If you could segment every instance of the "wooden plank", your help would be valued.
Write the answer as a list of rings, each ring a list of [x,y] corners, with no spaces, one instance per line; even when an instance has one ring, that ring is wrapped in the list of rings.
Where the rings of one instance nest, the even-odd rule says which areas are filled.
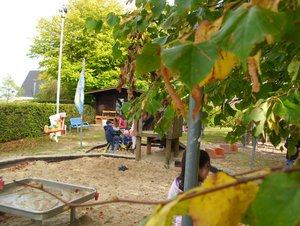
[[[142,120],[141,119],[136,121],[137,123],[136,137],[137,136],[142,136]]]
[[[142,132],[141,136],[144,137],[150,137],[154,138],[158,137],[158,133],[157,133],[152,130],[146,130],[142,131]]]
[[[173,143],[174,157],[177,157],[179,153],[179,138],[176,139],[175,140],[174,138]]]

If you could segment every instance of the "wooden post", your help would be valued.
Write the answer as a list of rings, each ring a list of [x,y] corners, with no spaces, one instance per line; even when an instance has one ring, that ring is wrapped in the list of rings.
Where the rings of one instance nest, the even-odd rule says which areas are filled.
[[[136,134],[136,160],[139,161],[141,160],[141,150],[142,134],[142,121],[141,119],[136,121],[137,122],[136,129],[137,127]]]
[[[147,153],[146,151],[147,155],[151,155],[151,144],[152,138],[151,137],[147,137]]]
[[[171,151],[172,143],[172,139],[166,139],[166,150],[165,154],[166,160],[166,164],[169,165],[171,157]]]
[[[177,138],[173,139],[173,140],[172,144],[173,143],[174,157],[177,157],[179,153],[179,138]]]
[[[136,160],[139,161],[141,160],[141,141],[142,137],[138,136],[136,138]]]
[[[71,207],[70,214],[70,222],[73,223],[75,222],[76,218],[76,211],[75,207]]]

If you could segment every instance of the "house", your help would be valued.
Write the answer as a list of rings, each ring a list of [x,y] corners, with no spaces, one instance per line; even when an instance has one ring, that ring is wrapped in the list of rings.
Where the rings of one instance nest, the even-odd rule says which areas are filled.
[[[39,72],[38,70],[30,70],[28,74],[23,83],[21,87],[24,91],[22,97],[28,99],[32,99],[38,94],[40,90],[39,88],[40,86],[43,82],[38,80]]]
[[[101,124],[101,122],[97,123],[97,117],[105,115],[102,113],[110,113],[112,117],[113,112],[121,114],[121,108],[123,103],[128,101],[128,94],[127,92],[128,88],[122,88],[120,92],[114,87],[112,88],[106,88],[104,89],[85,92],[85,95],[93,95],[95,99],[95,108],[96,122],[97,124]],[[132,96],[136,97],[140,96],[142,93],[142,91],[134,91]]]

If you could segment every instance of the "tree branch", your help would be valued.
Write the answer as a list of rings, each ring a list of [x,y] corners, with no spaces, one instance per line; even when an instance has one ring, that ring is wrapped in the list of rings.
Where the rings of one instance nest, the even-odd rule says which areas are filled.
[[[66,201],[62,199],[53,193],[48,191],[41,186],[36,186],[25,183],[14,181],[16,183],[22,186],[27,186],[36,189],[40,190],[49,194],[62,202],[66,205],[70,207],[82,207],[102,205],[106,204],[115,203],[129,203],[133,204],[152,205],[165,205],[170,202],[176,199],[176,197],[168,200],[153,201],[145,200],[134,200],[128,199],[114,198],[110,200],[95,202],[96,203],[78,204],[74,204]],[[223,185],[212,188],[207,189],[199,192],[192,193],[181,198],[180,201],[187,200],[199,196],[218,191],[224,189],[232,187],[249,182],[258,180],[263,179],[271,174],[266,172],[266,174],[245,178],[238,179],[237,181]],[[270,169],[270,172],[280,172],[289,173],[293,172],[300,171],[300,167],[295,167],[277,166]],[[262,170],[262,169],[258,170],[254,170],[238,174],[234,176],[239,176],[248,174]]]

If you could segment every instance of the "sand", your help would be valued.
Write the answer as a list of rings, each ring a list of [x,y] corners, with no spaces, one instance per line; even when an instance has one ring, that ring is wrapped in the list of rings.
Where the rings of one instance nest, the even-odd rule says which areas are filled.
[[[165,200],[170,186],[175,176],[179,174],[180,168],[175,167],[173,160],[168,170],[165,166],[164,152],[157,148],[153,148],[152,155],[145,155],[145,149],[142,153],[142,160],[138,161],[121,158],[97,157],[55,162],[36,161],[23,163],[6,168],[0,169],[0,175],[3,175],[4,181],[9,182],[18,179],[29,178],[33,177],[95,188],[100,194],[99,201],[111,200],[117,197],[132,200],[145,200],[152,201]],[[156,206],[127,203],[113,203],[90,207],[78,207],[76,210],[76,222],[70,225],[70,211],[64,212],[53,217],[43,221],[43,225],[54,226],[65,226],[69,225],[82,226],[97,226],[101,225],[118,226],[125,226],[138,225],[142,222],[144,218],[151,214]],[[240,149],[239,154],[227,154],[224,159],[212,159],[212,164],[223,170],[233,174],[247,170],[249,170],[249,162],[252,154],[251,147],[244,150]],[[266,163],[270,166],[274,166],[280,164],[284,164],[284,153],[263,147],[256,154],[256,163],[257,167],[266,167]],[[0,226],[23,226],[36,225],[32,220],[24,217],[20,217],[8,214],[0,214]],[[129,169],[125,171],[119,171],[120,165],[124,165]],[[96,201],[92,200],[87,203],[92,203]]]
[[[100,194],[98,201],[110,200],[116,197],[133,200],[162,200],[166,199],[169,187],[173,179],[179,172],[180,168],[175,168],[174,164],[170,165],[169,169],[165,169],[163,154],[159,152],[158,156],[154,154],[149,160],[145,160],[139,161],[117,158],[102,157],[98,158],[84,158],[73,160],[49,163],[44,161],[37,161],[24,163],[8,168],[0,169],[0,175],[2,175],[6,182],[24,178],[39,178],[95,188]],[[155,206],[151,205],[144,205],[128,203],[114,203],[90,207],[80,207],[76,208],[76,222],[71,225],[86,226],[102,225],[123,226],[138,225],[144,218],[152,212]],[[35,225],[35,223],[30,219],[7,214],[3,214],[0,218],[0,226]],[[66,211],[53,217],[43,221],[43,225],[60,226],[70,225],[70,211]],[[129,170],[123,171],[118,170],[121,165],[125,165]],[[91,199],[90,203],[96,202]]]

